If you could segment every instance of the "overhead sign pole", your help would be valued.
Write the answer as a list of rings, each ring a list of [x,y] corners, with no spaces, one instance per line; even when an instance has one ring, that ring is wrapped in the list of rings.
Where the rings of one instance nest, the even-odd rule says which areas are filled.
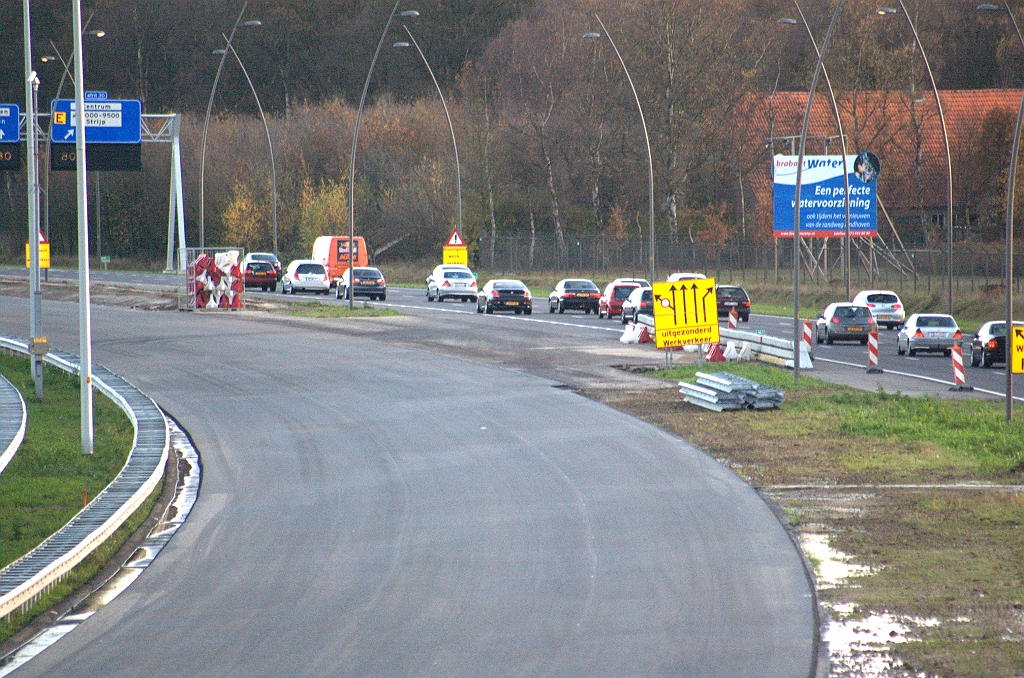
[[[84,61],[82,39],[81,0],[72,0],[74,53],[75,110],[79,114],[74,117],[77,171],[78,240],[79,288],[81,428],[82,454],[92,454],[94,445],[92,384],[91,379],[91,329],[87,187],[84,85]]]
[[[38,336],[41,306],[39,291],[39,191],[37,155],[38,151],[35,100],[39,81],[32,67],[31,52],[31,25],[29,0],[23,0],[24,23],[26,122],[27,141],[26,146],[28,215],[29,273],[30,338]],[[37,397],[42,396],[42,362],[33,355],[31,371]]]

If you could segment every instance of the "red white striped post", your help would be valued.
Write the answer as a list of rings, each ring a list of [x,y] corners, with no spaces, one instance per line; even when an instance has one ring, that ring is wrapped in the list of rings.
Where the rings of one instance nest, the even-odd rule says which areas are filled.
[[[803,329],[802,341],[806,348],[808,355],[813,355],[813,343],[814,325],[813,321],[809,319],[805,319]]]
[[[728,316],[728,329],[733,330],[738,329],[738,314],[735,308],[732,308]]]
[[[948,390],[952,391],[973,391],[973,387],[966,384],[965,374],[961,347],[958,342],[954,342],[950,351],[952,359],[952,363],[955,385]]]
[[[879,360],[878,337],[877,329],[873,329],[869,332],[868,339],[868,364],[866,372],[869,374],[878,374],[884,372],[879,366]]]

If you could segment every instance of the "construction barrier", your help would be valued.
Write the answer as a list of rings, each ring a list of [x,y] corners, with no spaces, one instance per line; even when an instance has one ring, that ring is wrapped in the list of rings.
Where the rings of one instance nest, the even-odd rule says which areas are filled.
[[[730,330],[734,330],[738,329],[738,314],[735,308],[730,311],[728,318],[728,327]]]
[[[958,342],[954,342],[950,352],[952,359],[952,366],[955,385],[948,390],[952,391],[973,391],[973,387],[966,384],[964,365],[961,346]]]
[[[240,248],[186,248],[186,266],[184,270],[184,277],[179,294],[179,310],[220,309],[239,309],[244,307],[244,274],[241,269],[241,257],[245,252]]]
[[[802,341],[808,353],[813,356],[814,325],[814,321],[805,318],[803,325],[803,330]]]
[[[725,356],[719,343],[710,343],[712,344],[707,344],[704,352],[704,356],[706,361],[714,363],[719,362],[726,362]]]
[[[884,372],[879,366],[879,360],[878,337],[877,329],[872,329],[868,336],[868,364],[866,372],[869,374],[878,374]]]
[[[737,350],[742,360],[747,356],[756,360],[790,368],[794,368],[794,341],[746,331],[720,329],[720,336],[721,340],[731,340],[736,342]],[[813,369],[812,356],[805,342],[800,342],[799,349],[799,364],[801,369]]]

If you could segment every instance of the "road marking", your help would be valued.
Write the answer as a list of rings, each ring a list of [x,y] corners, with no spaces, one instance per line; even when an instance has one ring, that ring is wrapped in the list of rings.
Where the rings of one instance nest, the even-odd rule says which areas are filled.
[[[953,382],[939,379],[926,376],[886,369],[885,373],[917,379],[929,381],[935,383],[952,386],[957,385]],[[831,359],[821,358],[814,359],[824,362],[859,368],[865,367],[861,364]],[[1005,398],[1007,394],[993,391],[975,386],[974,391]],[[1024,402],[1024,397],[1013,396],[1013,400]]]

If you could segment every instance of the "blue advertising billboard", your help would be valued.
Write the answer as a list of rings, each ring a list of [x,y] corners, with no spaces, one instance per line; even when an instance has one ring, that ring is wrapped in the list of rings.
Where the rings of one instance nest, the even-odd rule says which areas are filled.
[[[87,143],[104,143],[137,144],[141,142],[141,105],[139,100],[91,100],[85,102],[85,134]],[[57,100],[52,102],[51,142],[56,143],[75,143],[76,117],[74,113],[75,102],[71,100]]]
[[[843,165],[843,156],[805,156],[801,180],[800,237],[817,237],[824,238],[845,236],[845,211]],[[877,199],[875,179],[879,170],[877,158],[873,154],[865,152],[859,156],[847,155],[850,192],[850,237],[875,237],[877,233]],[[774,159],[774,234],[776,238],[793,238],[796,177],[798,157],[793,155],[776,155]]]

